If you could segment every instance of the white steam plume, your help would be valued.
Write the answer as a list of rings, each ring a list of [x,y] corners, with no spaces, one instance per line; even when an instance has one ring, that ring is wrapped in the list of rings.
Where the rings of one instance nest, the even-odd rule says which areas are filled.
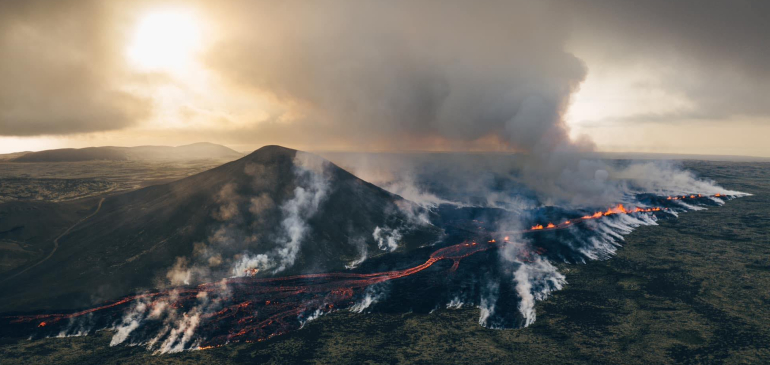
[[[294,189],[294,197],[283,204],[281,208],[284,218],[281,224],[289,240],[285,243],[284,247],[278,250],[278,266],[273,272],[279,272],[294,264],[302,242],[309,227],[306,220],[315,214],[321,202],[325,197],[329,188],[327,179],[324,174],[327,161],[315,155],[298,151],[294,160],[295,173],[298,186]]]
[[[293,172],[296,183],[292,197],[280,205],[280,211],[282,218],[280,224],[281,232],[279,236],[282,241],[276,249],[263,254],[257,254],[245,253],[233,264],[231,272],[234,276],[241,276],[246,275],[248,269],[267,270],[277,273],[285,270],[294,264],[302,244],[309,229],[307,222],[318,210],[319,206],[327,196],[330,187],[326,173],[327,161],[313,154],[297,151],[293,161]],[[269,196],[264,194],[250,199],[249,211],[256,214],[270,208],[275,204]],[[251,170],[257,170],[255,165]]]
[[[480,311],[479,323],[481,326],[489,328],[494,327],[489,321],[491,317],[495,314],[495,309],[499,293],[499,284],[496,282],[489,281],[483,289],[479,307]]]
[[[348,264],[344,265],[348,269],[353,269],[357,267],[367,259],[368,251],[366,242],[362,237],[357,239],[350,240],[352,244],[354,244],[359,250],[360,256],[356,259]]]
[[[147,309],[147,302],[139,300],[128,311],[123,317],[121,323],[120,323],[114,327],[116,331],[111,340],[110,346],[115,346],[124,342],[128,339],[128,337],[134,330],[138,328],[145,317]]]
[[[388,287],[385,283],[381,283],[367,287],[364,294],[364,298],[354,304],[354,305],[350,307],[350,311],[357,313],[362,313],[372,305],[384,299],[387,295],[387,291]]]
[[[398,228],[394,229],[389,228],[385,227],[381,227],[377,226],[372,234],[380,249],[384,251],[391,252],[395,251],[399,245],[399,241],[403,238]]]
[[[229,295],[229,289],[223,280],[215,298],[211,299],[207,292],[198,292],[196,305],[188,309],[176,307],[172,305],[178,298],[178,292],[174,291],[170,292],[168,296],[162,299],[138,299],[126,313],[121,320],[112,327],[115,331],[110,342],[110,346],[114,346],[128,342],[132,345],[141,345],[158,353],[173,353],[197,347],[201,340],[196,331],[203,317],[220,309],[222,303]],[[144,326],[155,326],[161,324],[160,328],[152,328],[157,333],[149,340],[140,339],[141,342],[135,343],[131,342],[133,333]]]
[[[566,283],[566,279],[564,275],[558,272],[556,268],[546,260],[538,257],[533,262],[521,263],[519,267],[514,274],[515,288],[520,297],[519,310],[524,320],[523,325],[526,327],[534,323],[536,318],[535,305],[536,301],[546,299],[551,292],[557,290],[561,290]]]

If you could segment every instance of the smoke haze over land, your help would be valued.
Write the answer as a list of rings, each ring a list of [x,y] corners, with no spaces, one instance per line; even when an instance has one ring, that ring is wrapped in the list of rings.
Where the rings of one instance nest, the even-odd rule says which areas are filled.
[[[131,2],[63,1],[53,5],[38,1],[8,1],[0,5],[0,46],[6,55],[0,63],[0,76],[6,81],[0,89],[0,131],[7,153],[25,148],[80,147],[98,145],[137,145],[139,140],[155,144],[182,144],[208,140],[247,150],[274,143],[305,149],[364,150],[401,150],[552,151],[570,144],[583,151],[596,144],[600,150],[643,151],[770,155],[760,144],[736,141],[736,130],[752,130],[740,139],[754,141],[768,130],[768,76],[766,4],[758,1],[716,2],[565,2],[491,1],[478,4],[457,1],[361,2],[320,1],[310,2]],[[673,142],[685,131],[692,137]]]

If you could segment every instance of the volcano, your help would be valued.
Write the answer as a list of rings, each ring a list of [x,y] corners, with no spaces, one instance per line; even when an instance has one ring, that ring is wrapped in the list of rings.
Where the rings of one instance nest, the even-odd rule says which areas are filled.
[[[316,155],[270,145],[236,161],[178,181],[118,195],[59,204],[17,202],[0,206],[0,237],[40,248],[49,241],[54,246],[32,263],[6,272],[0,290],[3,294],[0,321],[0,336],[48,337],[91,334],[104,329],[113,329],[112,344],[141,344],[154,351],[172,352],[221,346],[229,343],[264,341],[299,329],[319,316],[341,310],[404,313],[430,313],[438,308],[479,307],[479,325],[496,329],[527,327],[536,321],[535,302],[566,286],[566,278],[552,262],[571,264],[611,258],[632,229],[674,217],[683,212],[722,205],[727,200],[747,194],[720,189],[712,195],[705,191],[674,195],[637,192],[616,205],[599,209],[539,205],[524,211],[453,203],[427,209],[364,181]]]
[[[314,155],[277,146],[266,146],[240,159],[178,181],[103,198],[59,204],[37,204],[27,210],[6,206],[1,213],[10,221],[38,221],[39,225],[15,227],[14,234],[47,241],[55,234],[24,231],[69,228],[50,242],[37,242],[49,252],[38,261],[8,272],[0,287],[0,311],[30,311],[81,308],[139,291],[174,284],[195,284],[196,279],[214,281],[221,278],[250,274],[258,276],[302,274],[344,270],[353,262],[395,251],[408,251],[436,240],[441,231],[417,217],[418,206],[362,180],[333,164]],[[47,219],[34,219],[42,211]]]

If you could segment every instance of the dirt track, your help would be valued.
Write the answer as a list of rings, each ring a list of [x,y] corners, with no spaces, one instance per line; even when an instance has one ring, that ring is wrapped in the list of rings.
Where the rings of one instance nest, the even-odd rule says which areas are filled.
[[[59,246],[59,240],[70,232],[74,228],[86,220],[92,217],[98,213],[105,199],[106,198],[102,198],[99,202],[97,208],[94,212],[87,216],[81,219],[71,226],[60,235],[53,240],[54,246],[52,250],[46,257],[34,264],[15,274],[0,281],[1,282],[6,281],[20,275],[33,268],[39,265],[49,259],[57,250]]]

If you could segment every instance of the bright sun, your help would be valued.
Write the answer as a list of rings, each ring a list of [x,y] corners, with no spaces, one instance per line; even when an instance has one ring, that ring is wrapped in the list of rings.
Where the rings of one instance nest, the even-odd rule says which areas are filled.
[[[198,21],[191,12],[179,11],[161,11],[148,14],[139,21],[132,41],[127,50],[127,55],[132,64],[141,69],[149,71],[174,71],[185,68],[192,62],[195,52],[200,48],[201,38],[201,31]]]

